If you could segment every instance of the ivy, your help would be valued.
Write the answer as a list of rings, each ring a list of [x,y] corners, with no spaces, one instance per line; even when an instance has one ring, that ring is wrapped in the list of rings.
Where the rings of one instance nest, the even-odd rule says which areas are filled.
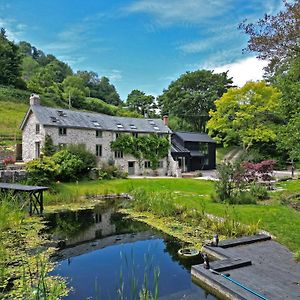
[[[159,160],[167,156],[170,147],[170,143],[168,139],[169,138],[157,136],[156,134],[144,135],[137,137],[128,134],[124,134],[119,136],[115,141],[111,142],[111,146],[112,150],[117,151],[121,151],[125,154],[128,154],[133,156],[141,162],[143,159],[151,161],[151,167],[154,171],[158,166]]]

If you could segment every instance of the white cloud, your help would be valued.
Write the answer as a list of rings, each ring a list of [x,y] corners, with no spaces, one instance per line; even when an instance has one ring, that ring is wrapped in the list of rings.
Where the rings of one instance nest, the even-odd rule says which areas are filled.
[[[164,23],[170,24],[175,22],[194,23],[200,23],[204,20],[213,17],[219,16],[230,10],[233,0],[227,0],[225,6],[223,0],[213,0],[209,1],[205,0],[163,0],[165,1],[157,0],[140,0],[135,2],[126,8],[127,11],[134,13],[149,13],[154,15],[159,22]]]
[[[113,82],[117,82],[121,80],[123,78],[122,73],[122,71],[115,69],[111,69],[113,70],[108,71],[108,75],[104,75],[106,76]]]
[[[132,4],[126,7],[125,10],[131,13],[147,13],[154,16],[155,19],[158,25],[168,25],[180,22],[187,24],[202,24],[211,19],[217,17],[221,17],[222,20],[227,16],[230,11],[235,11],[236,6],[244,8],[245,12],[249,12],[252,8],[255,12],[253,16],[249,15],[246,17],[251,21],[255,21],[259,16],[262,17],[264,13],[273,14],[278,12],[278,10],[282,8],[282,0],[267,0],[263,1],[259,0],[254,0],[247,2],[236,0],[184,0],[186,1],[178,0],[135,0]],[[241,16],[241,22],[244,17],[246,16]]]
[[[267,66],[268,62],[260,60],[254,57],[249,57],[242,60],[240,60],[231,64],[224,65],[220,66],[216,66],[215,68],[211,68],[216,72],[214,73],[219,73],[229,71],[228,74],[229,77],[233,77],[233,83],[240,87],[244,85],[247,81],[255,81],[263,79],[264,70],[263,69]]]
[[[0,28],[5,28],[8,39],[12,40],[17,42],[20,41],[21,36],[23,35],[27,28],[27,25],[22,23],[17,22],[17,20],[10,18],[1,18],[0,16]]]

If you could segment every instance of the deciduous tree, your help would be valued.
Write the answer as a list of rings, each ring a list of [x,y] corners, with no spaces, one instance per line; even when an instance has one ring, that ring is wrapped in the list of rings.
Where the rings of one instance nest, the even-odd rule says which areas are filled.
[[[257,142],[267,142],[274,141],[276,137],[276,131],[277,111],[279,104],[279,100],[280,94],[277,89],[267,85],[264,81],[259,82],[248,82],[241,88],[232,88],[219,99],[215,103],[217,109],[209,111],[211,118],[207,124],[210,134],[215,136],[221,142],[226,144],[239,143],[247,150]]]
[[[228,88],[232,86],[232,80],[228,77],[227,72],[216,74],[209,70],[199,70],[192,72],[188,72],[180,76],[177,80],[173,81],[158,99],[163,114],[169,114],[177,116],[181,118],[192,125],[193,130],[205,132],[207,120],[209,119],[209,111],[214,108],[214,101],[221,97]]]

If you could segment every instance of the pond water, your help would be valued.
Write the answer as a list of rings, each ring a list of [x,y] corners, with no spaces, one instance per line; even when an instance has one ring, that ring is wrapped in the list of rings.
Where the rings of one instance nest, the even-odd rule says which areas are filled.
[[[201,263],[200,257],[191,260],[178,257],[177,252],[182,246],[179,242],[168,236],[156,231],[145,224],[127,219],[122,215],[115,212],[115,205],[102,205],[91,209],[82,210],[75,212],[64,212],[46,215],[53,238],[57,240],[63,240],[59,244],[61,248],[55,258],[57,265],[55,269],[51,274],[67,277],[69,284],[73,289],[65,299],[139,299],[138,295],[140,290],[145,286],[154,296],[156,288],[160,299],[164,300],[175,299],[187,299],[191,300],[208,299],[217,299],[192,282],[190,271],[191,265]]]

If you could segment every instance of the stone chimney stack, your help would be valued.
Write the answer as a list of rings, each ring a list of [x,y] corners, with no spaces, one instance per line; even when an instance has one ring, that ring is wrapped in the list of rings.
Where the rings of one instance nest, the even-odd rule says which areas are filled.
[[[40,105],[40,98],[38,94],[31,94],[30,99],[30,106],[35,105]]]
[[[165,126],[168,126],[168,117],[169,116],[165,115],[163,117],[163,122]]]

